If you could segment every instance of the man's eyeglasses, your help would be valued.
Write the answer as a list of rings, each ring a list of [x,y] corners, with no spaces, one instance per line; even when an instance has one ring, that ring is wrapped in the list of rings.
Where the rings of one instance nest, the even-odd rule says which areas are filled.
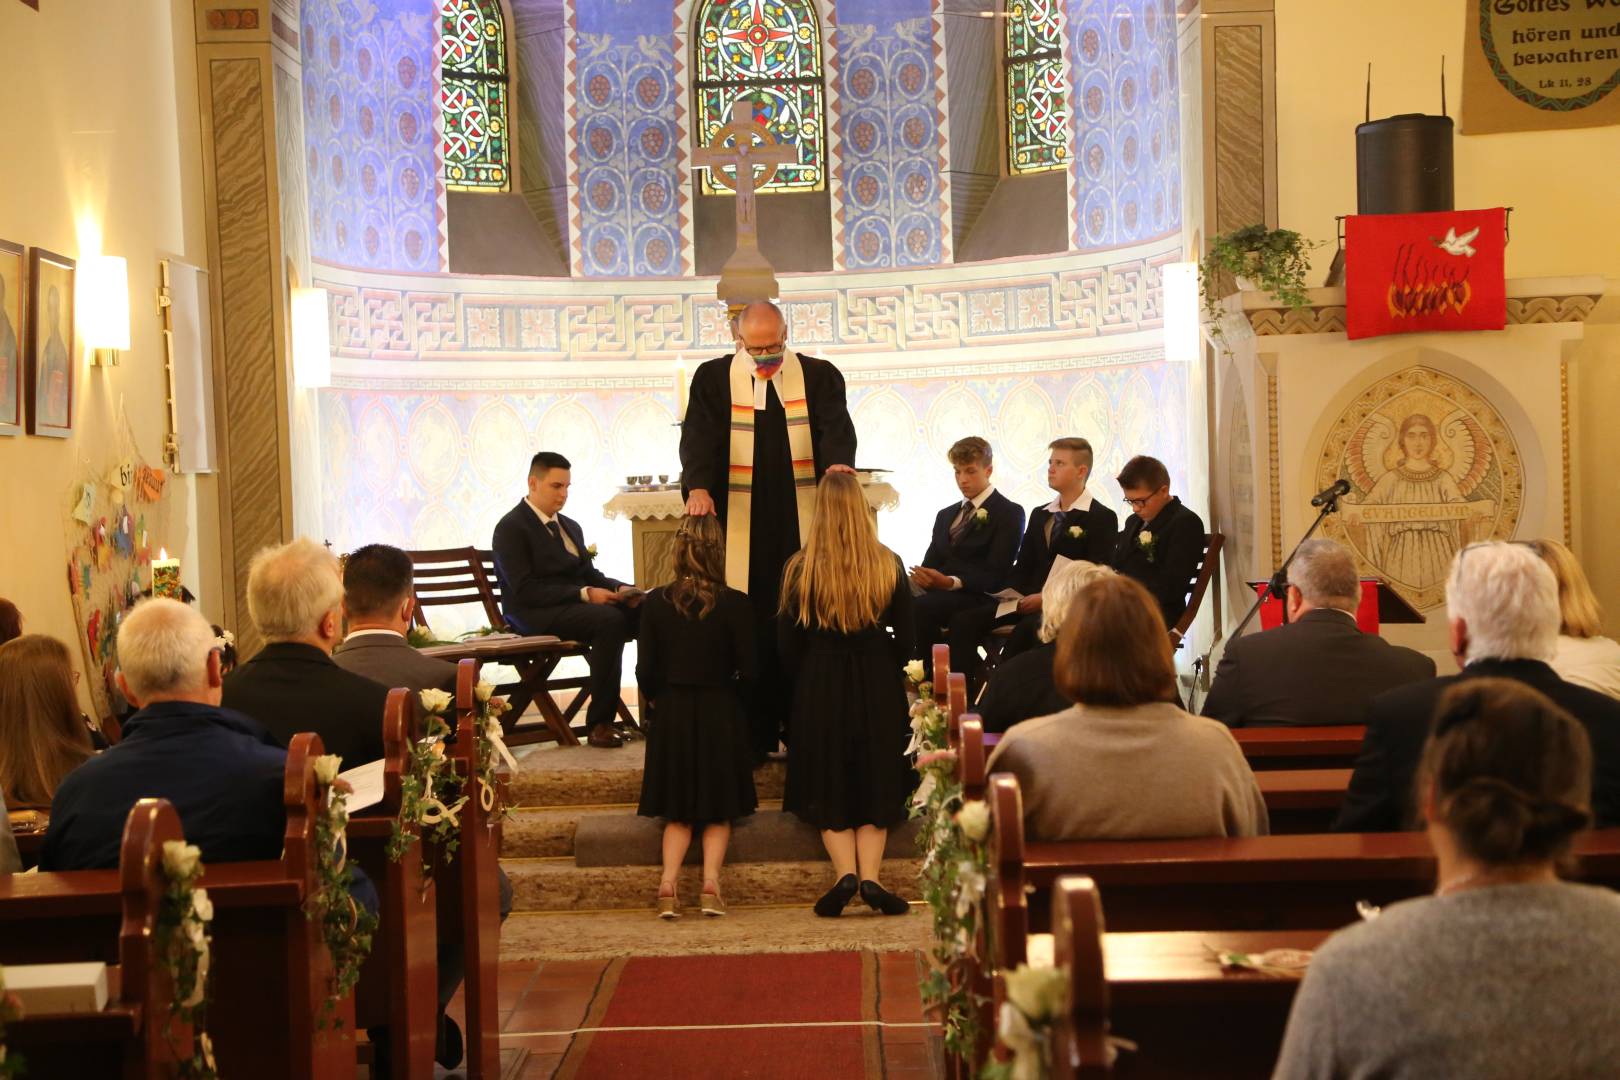
[[[759,346],[744,345],[745,350],[752,356],[758,356],[769,355],[781,352],[785,349],[785,340],[771,344]]]
[[[1134,510],[1139,510],[1143,508],[1163,491],[1167,490],[1167,486],[1162,486],[1152,491],[1148,496],[1140,498],[1130,498],[1128,497],[1122,500]]]

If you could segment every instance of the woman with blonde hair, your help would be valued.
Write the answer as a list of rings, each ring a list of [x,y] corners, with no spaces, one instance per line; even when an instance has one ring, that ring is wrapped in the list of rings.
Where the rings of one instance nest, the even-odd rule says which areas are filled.
[[[778,622],[778,649],[792,681],[789,753],[784,807],[820,830],[838,881],[815,904],[816,915],[836,918],[858,891],[867,905],[889,916],[907,913],[908,902],[881,887],[879,874],[889,828],[904,821],[911,773],[905,751],[910,734],[902,667],[911,653],[913,626],[912,597],[900,558],[880,543],[872,515],[855,475],[829,472],[820,483],[807,542],[785,565]]]
[[[1549,663],[1562,679],[1620,699],[1620,643],[1602,635],[1602,614],[1600,605],[1579,562],[1569,548],[1556,540],[1542,539],[1529,544],[1552,569],[1557,582],[1561,621],[1555,654]]]
[[[92,753],[92,741],[78,706],[74,688],[75,674],[67,647],[48,635],[26,634],[0,646],[0,793],[8,807],[49,806],[60,781]]]
[[[1063,711],[1070,703],[1055,687],[1056,640],[1074,599],[1083,588],[1095,580],[1115,574],[1111,568],[1086,561],[1067,562],[1048,576],[1041,590],[1040,624],[1038,634],[1041,645],[1002,661],[995,669],[981,693],[976,708],[986,732],[1005,732],[1019,722]]]
[[[678,918],[677,878],[695,831],[701,835],[703,862],[701,909],[705,916],[725,915],[718,882],[734,820],[754,812],[757,805],[748,732],[741,695],[756,676],[756,652],[752,613],[747,595],[725,586],[724,535],[717,517],[686,516],[674,538],[674,582],[649,593],[642,606],[636,675],[647,712],[648,736],[639,815],[664,819],[661,882],[657,902],[660,918]]]

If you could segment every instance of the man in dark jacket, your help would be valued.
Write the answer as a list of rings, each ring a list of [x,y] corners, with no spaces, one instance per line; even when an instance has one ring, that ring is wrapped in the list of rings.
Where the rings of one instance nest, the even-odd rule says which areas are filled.
[[[1302,544],[1289,567],[1286,595],[1287,625],[1228,641],[1201,712],[1232,727],[1361,724],[1367,700],[1386,690],[1435,676],[1434,661],[1414,650],[1391,644],[1376,634],[1364,634],[1357,628],[1355,612],[1360,600],[1360,581],[1352,555],[1341,545],[1328,539],[1312,539]]]
[[[502,517],[495,528],[492,546],[502,589],[503,614],[511,625],[524,634],[550,634],[588,644],[591,679],[586,719],[589,745],[606,748],[622,746],[624,740],[615,730],[621,687],[622,653],[625,642],[635,636],[640,593],[634,587],[605,575],[596,566],[594,549],[587,545],[578,522],[561,515],[571,484],[571,464],[560,454],[541,450],[531,460],[526,498]]]
[[[993,472],[992,450],[987,440],[973,436],[958,440],[947,452],[962,499],[938,511],[930,542],[921,564],[910,569],[911,582],[922,591],[915,604],[917,656],[927,659],[933,646],[950,634],[953,670],[965,671],[973,667],[971,620],[958,617],[992,601],[989,595],[1005,587],[1023,530],[1024,510],[995,490],[990,478]],[[957,633],[958,622],[966,628]]]
[[[258,654],[225,677],[223,705],[254,718],[284,747],[295,732],[312,731],[320,735],[327,753],[342,756],[345,771],[383,757],[382,722],[388,687],[338,667],[331,654],[341,638],[342,587],[336,558],[321,545],[304,537],[285,545],[260,551],[250,565],[247,593],[249,613],[266,644]]]
[[[1170,493],[1170,477],[1163,463],[1147,455],[1130,458],[1117,478],[1125,499],[1133,511],[1119,537],[1111,562],[1113,569],[1142,583],[1154,595],[1171,635],[1179,640],[1176,624],[1186,610],[1189,590],[1203,559],[1205,532],[1201,518]]]
[[[1486,677],[1509,678],[1527,684],[1570,713],[1589,733],[1593,762],[1591,800],[1596,826],[1620,825],[1620,701],[1561,679],[1546,662],[1554,653],[1561,620],[1556,580],[1545,562],[1526,545],[1490,541],[1463,548],[1454,559],[1447,585],[1447,610],[1451,648],[1462,672],[1401,687],[1375,697],[1367,707],[1367,734],[1345,800],[1334,826],[1337,831],[1396,831],[1416,825],[1414,798],[1417,771],[1438,700],[1446,688],[1460,681]]]
[[[387,545],[377,544],[362,546],[350,554],[343,565],[343,611],[349,632],[332,656],[340,667],[391,688],[407,688],[415,693],[428,688],[454,693],[457,667],[444,659],[425,655],[410,645],[406,637],[414,613],[413,565],[407,552]],[[415,701],[420,716],[420,699]]]

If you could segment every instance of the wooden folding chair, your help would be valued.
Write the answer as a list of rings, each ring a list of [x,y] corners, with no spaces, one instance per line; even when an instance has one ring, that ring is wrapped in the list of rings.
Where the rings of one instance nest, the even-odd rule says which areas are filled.
[[[1176,636],[1175,647],[1180,650],[1184,637],[1197,615],[1214,573],[1219,564],[1219,555],[1225,539],[1221,533],[1207,533],[1204,538],[1204,552],[1197,570],[1189,582],[1188,605],[1173,628]]]

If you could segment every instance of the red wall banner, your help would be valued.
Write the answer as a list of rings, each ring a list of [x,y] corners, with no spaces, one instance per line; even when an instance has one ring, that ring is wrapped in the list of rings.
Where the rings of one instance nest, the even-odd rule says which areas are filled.
[[[1346,218],[1347,337],[1355,339],[1400,333],[1502,329],[1505,325],[1505,212],[1504,208],[1412,214],[1357,215]]]

